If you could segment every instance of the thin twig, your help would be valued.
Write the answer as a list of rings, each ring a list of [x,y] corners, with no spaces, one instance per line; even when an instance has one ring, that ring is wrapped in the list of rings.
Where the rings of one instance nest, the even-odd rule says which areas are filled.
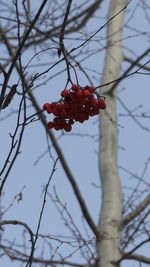
[[[68,0],[68,2],[64,18],[61,29],[60,34],[59,40],[60,46],[60,50],[58,50],[58,53],[61,53],[61,51],[63,55],[66,63],[67,72],[68,76],[68,81],[71,81],[70,70],[69,66],[70,64],[68,57],[68,56],[64,43],[65,27],[66,29],[67,22],[71,7],[72,1],[73,0]]]
[[[35,246],[39,236],[39,232],[42,219],[43,215],[46,202],[47,193],[48,189],[49,186],[53,176],[56,169],[56,165],[58,160],[58,157],[55,162],[50,176],[47,183],[44,191],[44,195],[42,207],[40,213],[39,219],[36,232],[33,245],[32,248],[28,261],[25,267],[29,267],[27,266],[31,267],[33,262],[34,253],[35,249]]]

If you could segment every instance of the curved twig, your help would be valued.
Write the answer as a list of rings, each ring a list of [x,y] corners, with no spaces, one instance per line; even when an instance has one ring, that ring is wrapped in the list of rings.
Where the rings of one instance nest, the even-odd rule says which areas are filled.
[[[24,227],[28,232],[30,236],[31,248],[32,251],[34,243],[34,239],[33,237],[34,235],[30,227],[25,223],[21,221],[15,220],[4,220],[0,222],[0,230],[2,230],[3,232],[4,228],[3,230],[2,226],[7,225],[19,225]]]

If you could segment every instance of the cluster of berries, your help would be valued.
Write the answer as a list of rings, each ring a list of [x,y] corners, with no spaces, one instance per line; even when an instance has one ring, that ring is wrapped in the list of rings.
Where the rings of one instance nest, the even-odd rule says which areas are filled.
[[[83,123],[84,121],[89,119],[89,117],[98,114],[100,109],[105,109],[106,107],[105,98],[101,96],[98,96],[96,92],[95,87],[89,86],[84,87],[84,88],[78,85],[74,84],[73,84],[70,90],[64,89],[61,93],[61,100],[57,102],[47,103],[43,104],[43,109],[48,112],[46,113],[52,114],[55,116],[52,122],[47,123],[48,130],[49,129],[55,128],[53,129],[58,130],[64,129],[66,132],[70,132],[72,130],[72,126],[74,122],[78,122]]]

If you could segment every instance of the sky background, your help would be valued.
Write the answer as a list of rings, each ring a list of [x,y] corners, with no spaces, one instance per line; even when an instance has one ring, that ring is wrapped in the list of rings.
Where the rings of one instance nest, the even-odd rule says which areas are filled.
[[[53,167],[53,161],[47,152],[47,139],[45,131],[40,122],[36,121],[26,127],[20,154],[10,174],[4,190],[4,194],[1,205],[5,211],[3,219],[14,219],[23,221],[29,225],[34,232],[36,230],[39,213],[43,199],[43,189],[47,182]],[[74,175],[88,207],[93,218],[97,223],[100,210],[101,200],[101,194],[98,165],[98,148],[99,142],[98,123],[98,117],[94,117],[83,124],[75,123],[72,133],[61,135],[61,132],[55,132],[55,136],[58,138],[60,146]],[[130,116],[125,116],[127,113],[118,100],[118,104],[119,124],[123,127],[118,127],[119,137],[119,170],[123,187],[123,197],[125,201],[131,192],[130,188],[137,186],[138,180],[132,173],[138,176],[142,175],[146,163],[150,157],[150,131],[141,129]],[[137,5],[140,1],[132,1],[126,13],[124,36],[124,53],[130,57],[141,54],[149,45],[149,25],[146,19],[146,15],[143,11],[141,6],[144,1],[141,1],[141,5]],[[135,74],[119,84],[119,97],[127,106],[129,110],[137,109],[136,113],[150,112],[149,103],[150,96],[149,85],[149,75],[145,75]],[[69,183],[59,161],[58,162],[49,189],[49,194],[54,195],[54,186],[58,195],[63,203],[66,203],[68,209],[77,225],[78,229],[82,231],[84,237],[86,237],[86,233],[82,218],[82,215]],[[52,235],[60,234],[69,236],[70,234],[60,217],[61,217],[52,200],[48,195],[42,222],[40,233],[48,233]],[[8,133],[13,132],[16,123],[16,113],[5,119],[3,118],[15,110],[20,97],[16,95],[10,107],[2,112],[0,116],[1,124],[0,138],[1,144],[0,166],[2,166],[9,149],[11,140]],[[57,100],[66,83],[66,73],[64,72],[47,82],[47,84],[36,87],[40,82],[38,79],[35,83],[35,91],[33,91],[37,98],[38,102],[42,108],[43,103]],[[89,68],[96,72],[89,71],[89,74],[95,86],[99,86],[100,76],[95,74],[95,72],[101,73],[104,61],[104,50],[86,60],[82,65],[85,69]],[[100,26],[106,22],[107,7],[110,1],[106,0],[96,14],[95,18],[91,19],[85,29],[89,34],[97,30]],[[20,227],[7,226],[5,229],[4,238],[9,238],[13,241],[21,242],[23,238]],[[97,34],[89,46],[92,49],[98,49],[104,47],[105,43],[106,29]],[[66,36],[74,39],[67,40],[66,43],[69,48],[79,45],[80,42],[73,40],[78,36],[84,37],[84,33],[79,33]],[[10,261],[4,257],[0,259],[1,266],[10,267],[19,267],[20,263]],[[35,51],[31,49],[24,52],[23,56],[24,64],[34,55]],[[54,57],[43,52],[42,62],[55,61],[57,56],[54,52]],[[47,74],[47,78],[64,68],[64,62]],[[66,255],[72,251],[69,246],[64,244],[58,249]],[[78,70],[78,77],[80,82],[83,86],[88,83],[83,74]],[[33,68],[28,68],[28,74],[43,71],[44,67],[37,67]],[[84,261],[78,251],[70,258],[75,261]],[[150,127],[149,120],[139,119],[143,126]],[[17,198],[13,200],[23,189],[23,199],[18,203]],[[149,182],[149,164],[143,178]],[[15,72],[12,77],[12,83],[18,81],[18,77]],[[58,158],[52,146],[50,150],[54,159]],[[36,11],[39,1],[34,1],[32,6]],[[128,64],[124,63],[122,66],[122,72],[127,68]],[[141,182],[140,191],[145,190],[145,185]],[[147,249],[144,250],[144,255],[148,253],[150,247],[147,244]],[[33,114],[34,110],[30,107],[27,114]],[[131,31],[129,25],[136,28],[138,31]],[[135,262],[131,262],[130,267],[137,266]],[[39,64],[36,58],[31,64]],[[130,262],[123,263],[123,267],[127,267]],[[92,238],[91,230],[88,229],[89,236]],[[43,246],[43,243],[39,241],[38,245]],[[142,199],[144,193],[138,196]],[[54,248],[58,245],[54,241]],[[131,171],[130,175],[125,169]],[[143,60],[144,64],[148,58]],[[45,115],[49,121],[49,116]],[[86,48],[82,49],[85,53]],[[141,32],[147,33],[147,36]],[[98,44],[95,40],[99,40]],[[9,209],[8,207],[13,203]]]

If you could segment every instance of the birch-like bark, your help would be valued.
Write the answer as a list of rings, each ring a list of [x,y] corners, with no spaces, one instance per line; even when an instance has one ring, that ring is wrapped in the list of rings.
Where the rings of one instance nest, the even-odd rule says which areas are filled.
[[[118,172],[117,152],[118,148],[118,133],[117,124],[115,125],[106,116],[105,112],[101,112],[100,117],[100,160],[99,162],[100,176],[102,187],[102,205],[99,220],[99,229],[102,236],[100,240],[97,241],[98,266],[103,267],[111,267],[117,266],[116,262],[120,257],[119,245],[120,237],[120,226],[122,215],[122,195],[120,182],[120,178]],[[107,25],[107,47],[101,84],[107,83],[119,77],[122,61],[122,44],[121,44],[123,28],[123,24],[125,9],[127,2],[126,0],[111,0],[108,15],[108,20],[111,18],[121,10],[123,10]],[[117,121],[116,104],[117,87],[111,92],[111,84],[105,87],[102,87],[101,94],[106,96],[107,110],[113,121]]]

